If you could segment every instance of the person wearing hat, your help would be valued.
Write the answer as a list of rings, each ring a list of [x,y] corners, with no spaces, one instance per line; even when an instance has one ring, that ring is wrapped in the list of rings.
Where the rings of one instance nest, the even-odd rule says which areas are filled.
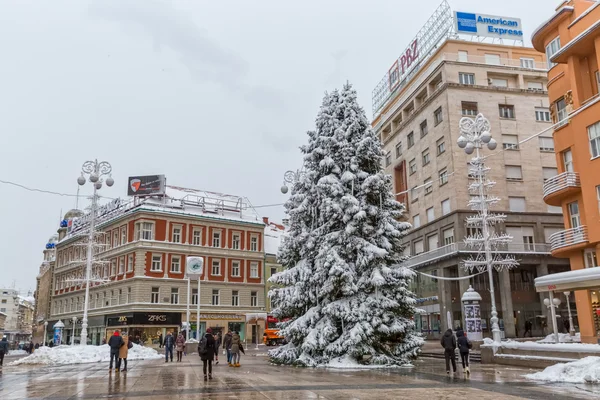
[[[125,345],[124,339],[120,336],[120,332],[118,330],[113,332],[113,336],[111,336],[108,342],[110,349],[110,361],[109,372],[112,371],[113,365],[113,358],[114,360],[116,369],[114,371],[119,372],[120,367],[120,363],[119,352],[120,348]]]

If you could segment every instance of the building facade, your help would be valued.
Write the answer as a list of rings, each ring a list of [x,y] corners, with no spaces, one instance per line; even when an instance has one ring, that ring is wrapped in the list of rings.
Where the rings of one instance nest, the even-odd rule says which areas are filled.
[[[515,255],[521,261],[518,270],[495,273],[496,299],[501,328],[506,337],[522,336],[526,319],[532,322],[535,335],[547,332],[547,310],[543,303],[543,296],[536,294],[533,284],[535,277],[568,270],[568,261],[551,258],[549,236],[564,228],[561,209],[545,204],[542,199],[543,182],[557,173],[552,131],[521,144],[524,139],[551,127],[549,102],[547,98],[547,65],[543,55],[530,48],[446,39],[400,89],[396,90],[373,120],[373,127],[381,138],[385,152],[384,165],[388,173],[392,175],[397,199],[406,205],[406,218],[414,227],[406,238],[406,255],[411,257],[408,265],[431,276],[454,278],[468,275],[460,264],[470,253],[463,243],[465,237],[476,232],[465,229],[465,218],[474,213],[468,206],[471,197],[468,188],[471,178],[468,171],[470,157],[456,145],[460,133],[459,122],[464,117],[474,118],[480,112],[490,120],[492,137],[498,141],[499,148],[485,161],[490,169],[489,178],[497,183],[491,194],[501,199],[494,210],[507,214],[506,224],[497,228],[513,236],[513,243],[501,251]],[[471,284],[482,296],[482,325],[485,333],[489,332],[491,308],[487,275],[480,275],[469,280],[447,281],[418,275],[412,287],[424,312],[416,317],[417,328],[431,338],[436,337],[449,326],[463,325],[464,315],[460,299]]]
[[[24,297],[20,295],[18,290],[14,289],[0,289],[0,312],[6,315],[2,334],[6,336],[11,345],[11,348],[15,348],[19,343],[31,340],[32,334],[34,299],[30,297]]]
[[[270,313],[272,309],[272,305],[268,295],[270,289],[272,285],[269,281],[270,277],[275,274],[282,271],[282,266],[277,259],[277,254],[285,228],[283,225],[277,224],[269,221],[268,218],[264,218],[265,226],[265,230],[264,234],[265,240],[265,275],[266,305],[267,313]]]
[[[51,308],[53,273],[55,262],[55,247],[59,236],[56,234],[49,238],[43,253],[43,261],[39,269],[39,272],[36,278],[36,290],[34,294],[35,299],[35,303],[33,323],[33,339],[34,343],[47,343],[52,337],[46,334],[46,323],[51,314]]]
[[[247,315],[255,316],[266,312],[264,273],[264,224],[257,216],[245,198],[183,188],[168,186],[165,196],[136,197],[129,201],[115,201],[98,212],[99,223],[92,271],[93,281],[89,295],[88,342],[98,345],[115,330],[125,331],[148,344],[157,343],[159,335],[171,331],[180,332],[187,321],[186,311],[189,297],[191,306],[190,325],[193,338],[197,327],[196,308],[200,300],[200,331],[204,332],[209,326],[215,332],[229,329],[239,331],[243,339],[254,342],[261,337],[265,322],[247,319]],[[85,296],[85,286],[81,283],[85,273],[86,250],[85,223],[79,224],[73,222],[56,245],[56,264],[54,271],[51,316],[48,331],[60,319],[65,325],[62,341],[70,342],[72,335],[77,343],[80,332]],[[187,292],[186,261],[187,256],[203,257],[204,269],[200,281],[191,281],[191,293]]]
[[[553,255],[569,261],[572,270],[581,272],[586,269],[598,267],[600,240],[600,126],[600,99],[599,95],[600,79],[600,3],[594,1],[573,0],[562,2],[553,15],[534,32],[532,42],[537,50],[546,53],[548,61],[548,92],[553,121],[556,125],[553,133],[558,174],[545,182],[544,189],[544,200],[548,204],[562,209],[566,229],[559,231],[550,238]],[[600,337],[600,271],[589,271],[598,275],[595,281],[589,274],[578,283],[564,288],[575,291],[578,319],[583,342],[597,343]],[[550,292],[557,287],[558,280],[538,289]],[[596,281],[596,287],[587,285]]]

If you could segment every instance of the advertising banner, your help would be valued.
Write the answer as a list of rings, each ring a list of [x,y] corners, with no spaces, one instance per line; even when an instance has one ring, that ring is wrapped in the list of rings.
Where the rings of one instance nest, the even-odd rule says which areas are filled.
[[[454,16],[456,32],[459,34],[465,34],[474,36],[498,38],[503,39],[523,40],[523,30],[521,20],[518,18],[494,16],[481,14],[462,12],[455,12]]]
[[[165,195],[166,180],[164,175],[152,175],[148,176],[134,176],[128,178],[128,196],[140,196],[161,195]]]
[[[61,345],[62,337],[62,329],[60,328],[54,328],[54,332],[53,339],[55,345]]]

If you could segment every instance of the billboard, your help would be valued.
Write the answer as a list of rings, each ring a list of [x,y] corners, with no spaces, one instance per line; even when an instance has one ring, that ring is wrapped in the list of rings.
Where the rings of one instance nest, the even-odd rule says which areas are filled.
[[[152,175],[148,176],[136,176],[128,178],[128,196],[140,196],[163,195],[165,194],[166,180],[164,175]]]
[[[454,16],[456,33],[461,34],[465,34],[474,36],[498,38],[503,39],[523,40],[523,32],[521,20],[518,18],[504,17],[462,12],[456,11]]]

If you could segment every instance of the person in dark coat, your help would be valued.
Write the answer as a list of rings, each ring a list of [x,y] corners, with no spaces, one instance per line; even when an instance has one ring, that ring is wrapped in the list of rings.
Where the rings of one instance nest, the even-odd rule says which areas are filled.
[[[460,353],[463,369],[465,373],[470,374],[469,361],[469,354],[471,347],[472,349],[472,344],[468,338],[467,338],[462,329],[458,329],[456,333],[457,340],[457,344]]]
[[[0,367],[2,367],[4,358],[5,355],[8,354],[9,350],[9,344],[6,337],[5,338],[4,336],[0,342]]]
[[[110,361],[109,372],[112,371],[113,365],[113,360],[114,358],[116,370],[114,371],[119,372],[120,366],[119,350],[125,343],[123,339],[120,335],[120,331],[115,331],[113,335],[109,338],[108,344],[110,348]]]
[[[219,364],[218,356],[220,345],[221,347],[222,341],[222,335],[220,331],[219,331],[216,336],[215,339],[215,365]]]
[[[170,361],[173,362],[173,352],[175,341],[174,337],[172,336],[171,332],[168,332],[167,335],[164,340],[165,356],[165,362],[169,362],[169,355],[170,357]]]
[[[229,331],[224,335],[223,342],[223,347],[226,351],[227,357],[227,361],[229,366],[232,366],[231,362],[232,356],[231,350],[232,338],[232,333],[233,332]]]
[[[160,333],[158,338],[159,344],[159,348],[162,348],[163,346],[163,337],[162,333],[161,334]]]
[[[524,337],[528,336],[527,335],[528,332],[531,338],[532,335],[532,324],[530,320],[526,320],[525,323],[525,328]]]
[[[446,370],[448,375],[450,372],[450,360],[452,364],[453,372],[456,372],[457,368],[456,367],[455,352],[457,345],[455,336],[453,334],[452,329],[448,329],[441,338],[440,343],[444,349],[445,360],[446,364]]]
[[[208,368],[208,379],[212,379],[212,362],[214,359],[216,349],[216,345],[214,337],[212,333],[212,329],[208,328],[205,335],[201,340],[199,344],[199,348],[201,347],[202,341],[206,341],[205,348],[206,346],[206,351],[203,353],[199,352],[200,357],[203,362],[203,367],[204,379],[207,380],[207,366]]]

